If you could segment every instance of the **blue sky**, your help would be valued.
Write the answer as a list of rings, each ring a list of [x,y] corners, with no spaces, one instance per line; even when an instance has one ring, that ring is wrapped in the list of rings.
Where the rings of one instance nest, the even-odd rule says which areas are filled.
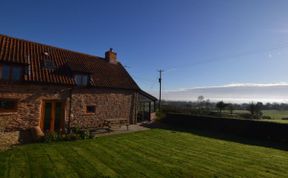
[[[27,0],[23,1],[3,0],[0,4],[1,8],[0,15],[0,33],[95,55],[103,56],[105,51],[111,47],[115,49],[120,60],[142,88],[152,92],[158,89],[157,69],[164,69],[163,80],[163,90],[180,90],[198,87],[223,86],[228,84],[243,83],[273,84],[286,82],[288,74],[287,68],[288,64],[288,1],[284,0],[179,0],[89,0],[81,1],[65,0],[35,1]]]

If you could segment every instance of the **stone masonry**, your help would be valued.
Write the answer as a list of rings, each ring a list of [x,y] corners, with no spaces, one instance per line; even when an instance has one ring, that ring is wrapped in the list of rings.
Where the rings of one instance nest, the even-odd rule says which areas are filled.
[[[67,128],[70,118],[70,127],[83,127],[87,128],[98,127],[106,120],[115,121],[125,121],[128,123],[134,122],[135,112],[134,103],[136,102],[134,98],[135,92],[128,90],[98,89],[94,88],[72,89],[71,114],[69,118],[70,108],[70,93],[69,87],[62,86],[44,85],[22,84],[23,85],[0,84],[0,98],[18,99],[17,112],[6,113],[0,112],[0,122],[5,123],[5,131],[12,131],[25,130],[40,125],[41,111],[41,107],[43,100],[60,100],[65,102],[65,128]],[[86,113],[86,105],[92,105],[96,107],[95,113]],[[122,122],[115,122],[120,124]]]
[[[89,89],[78,89],[73,91],[72,100],[71,127],[80,127],[84,128],[99,127],[103,124],[104,120],[109,121],[112,123],[125,123],[129,123],[130,118],[132,117],[131,112],[132,107],[133,103],[132,99],[133,93],[126,91],[111,90]],[[88,105],[95,106],[95,113],[86,113],[86,107]]]

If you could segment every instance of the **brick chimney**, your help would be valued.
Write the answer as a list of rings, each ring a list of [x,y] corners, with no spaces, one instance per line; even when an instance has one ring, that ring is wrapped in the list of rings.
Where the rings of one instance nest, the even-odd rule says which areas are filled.
[[[113,52],[113,49],[111,48],[110,47],[109,52],[108,50],[105,54],[105,59],[112,64],[117,64],[117,53]]]

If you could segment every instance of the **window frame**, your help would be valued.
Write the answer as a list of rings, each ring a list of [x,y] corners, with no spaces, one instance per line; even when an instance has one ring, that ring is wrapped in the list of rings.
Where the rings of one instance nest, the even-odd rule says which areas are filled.
[[[3,63],[5,64],[0,64],[0,79],[1,81],[14,82],[18,82],[23,81],[24,77],[24,66],[15,64],[7,64]],[[14,68],[19,68],[20,70],[20,76],[19,80],[14,80],[14,76],[13,71],[16,69]],[[4,66],[8,66],[9,71],[8,78],[9,79],[3,79],[3,72]]]
[[[7,101],[9,102],[13,101],[11,102],[15,102],[14,105],[14,107],[12,108],[7,109],[3,108],[0,107],[0,113],[11,112],[17,112],[18,108],[18,102],[19,100],[18,99],[4,98],[0,98],[0,103],[2,101],[6,101],[7,103]]]
[[[96,106],[94,105],[86,105],[86,113],[89,114],[95,114],[96,112]],[[93,107],[94,112],[93,110],[93,112],[88,111],[89,109],[87,108],[92,107]]]

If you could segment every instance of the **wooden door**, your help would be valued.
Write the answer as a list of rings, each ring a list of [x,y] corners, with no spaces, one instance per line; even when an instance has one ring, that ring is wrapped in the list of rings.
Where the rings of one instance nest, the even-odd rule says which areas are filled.
[[[47,132],[52,131],[56,131],[56,132],[60,131],[64,131],[64,115],[65,109],[64,102],[60,101],[54,101],[56,100],[50,101],[46,100],[48,101],[43,101],[42,108],[42,117],[40,126],[41,126],[42,131]]]

